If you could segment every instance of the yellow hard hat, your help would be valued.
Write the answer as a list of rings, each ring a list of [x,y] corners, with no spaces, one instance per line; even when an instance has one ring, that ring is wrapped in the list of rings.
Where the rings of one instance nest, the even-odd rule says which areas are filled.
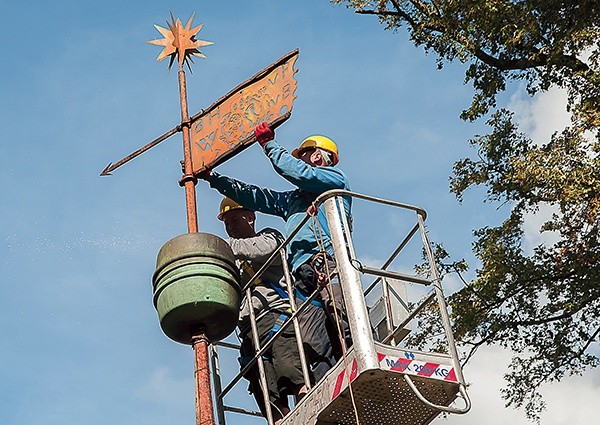
[[[295,158],[299,158],[302,152],[307,149],[318,148],[326,151],[332,154],[332,165],[336,165],[339,161],[338,149],[334,141],[329,138],[325,136],[319,135],[314,135],[308,137],[303,141],[299,147],[293,150],[292,154]]]
[[[227,197],[224,197],[220,204],[219,213],[217,217],[218,219],[222,221],[223,219],[223,215],[227,212],[231,210],[238,209],[246,209],[245,207],[231,199]]]

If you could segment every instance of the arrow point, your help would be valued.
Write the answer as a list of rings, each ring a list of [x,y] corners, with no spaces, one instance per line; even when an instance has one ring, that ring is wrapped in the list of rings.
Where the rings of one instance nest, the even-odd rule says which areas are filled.
[[[106,176],[113,175],[109,172],[113,170],[111,170],[112,163],[109,163],[105,169],[101,172],[100,176]]]

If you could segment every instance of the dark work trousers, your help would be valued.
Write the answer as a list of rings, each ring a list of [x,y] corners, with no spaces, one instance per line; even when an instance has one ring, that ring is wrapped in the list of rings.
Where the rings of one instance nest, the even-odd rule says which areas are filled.
[[[324,264],[318,265],[314,262],[308,261],[299,267],[295,273],[296,300],[299,307],[318,287],[319,294],[311,304],[299,316],[299,323],[301,330],[305,352],[315,382],[319,381],[324,375],[336,362],[342,356],[342,347],[336,322],[336,313],[344,340],[349,341],[349,335],[347,318],[343,305],[343,297],[339,283],[336,278],[324,288],[320,288],[317,283],[318,276],[314,267],[325,272]],[[335,261],[328,255],[327,269],[332,273],[335,269]]]
[[[344,301],[341,286],[338,279],[334,278],[331,283],[321,289],[320,293],[325,305],[329,320],[331,324],[335,338],[333,342],[334,356],[336,360],[342,357],[342,343],[347,349],[352,345],[351,340],[348,319],[344,305]]]
[[[289,326],[275,341],[271,348],[263,357],[267,386],[269,390],[270,402],[278,402],[283,406],[287,406],[287,396],[294,394],[296,389],[304,384],[298,348],[293,327]],[[254,396],[261,412],[266,416],[263,394],[260,385],[258,364],[255,364],[244,376],[249,382],[249,390]],[[258,332],[261,346],[265,345],[271,337],[273,327],[280,316],[280,312],[271,312],[261,318],[257,323]],[[243,368],[255,354],[254,346],[250,329],[241,335],[240,363]]]
[[[317,383],[336,362],[333,352],[332,339],[332,330],[329,325],[327,313],[323,307],[313,305],[309,305],[298,317],[306,359],[310,368],[312,384]],[[299,297],[296,300],[298,306],[302,305],[303,301]]]

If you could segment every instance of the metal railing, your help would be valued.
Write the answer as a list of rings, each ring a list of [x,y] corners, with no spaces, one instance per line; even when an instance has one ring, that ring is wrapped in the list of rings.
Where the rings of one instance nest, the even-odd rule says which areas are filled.
[[[344,190],[333,190],[322,194],[314,201],[317,207],[324,204],[328,224],[331,232],[340,232],[337,247],[334,239],[334,255],[339,268],[338,273],[372,275],[376,277],[372,283],[358,293],[344,293],[344,308],[352,307],[357,308],[358,303],[352,299],[362,298],[362,305],[366,306],[364,300],[378,285],[382,285],[382,294],[388,326],[387,334],[379,338],[379,343],[397,345],[396,337],[400,329],[404,328],[428,305],[437,300],[447,341],[449,353],[461,384],[464,382],[452,333],[446,305],[434,256],[427,235],[424,222],[427,214],[422,208],[407,204],[388,200]],[[292,277],[286,261],[285,248],[311,217],[307,214],[298,225],[243,288],[250,306],[252,287],[276,258],[280,257],[288,295],[291,307],[291,320],[286,320],[282,327],[261,347],[254,309],[249,307],[252,338],[255,347],[259,347],[252,360],[241,369],[224,388],[222,387],[217,348],[212,346],[212,363],[218,424],[225,425],[225,412],[262,416],[259,412],[226,405],[225,398],[251,368],[258,367],[268,424],[273,425],[273,417],[264,370],[263,356],[272,346],[275,340],[292,325],[294,328],[305,385],[310,390],[311,384],[298,321],[298,317],[312,301],[319,296],[319,289],[315,290],[300,307],[296,306]],[[380,268],[364,266],[356,256],[351,233],[351,224],[347,221],[342,202],[343,197],[349,197],[414,212],[416,216],[416,222]],[[401,298],[386,282],[389,278],[408,283],[434,287],[411,309],[400,323],[392,323],[391,296]],[[425,277],[389,270],[390,265],[406,247],[419,232],[429,267],[429,276]],[[453,413],[464,413],[471,405],[462,385],[460,393],[467,405],[466,410],[434,405],[426,401],[438,410]],[[366,310],[361,312],[347,311],[351,321],[365,323],[365,315],[369,314]],[[219,341],[215,346],[239,350],[239,345]],[[351,334],[354,343],[362,343],[360,338],[356,338],[357,326],[350,326]],[[407,382],[416,393],[419,398],[423,398],[409,378]]]

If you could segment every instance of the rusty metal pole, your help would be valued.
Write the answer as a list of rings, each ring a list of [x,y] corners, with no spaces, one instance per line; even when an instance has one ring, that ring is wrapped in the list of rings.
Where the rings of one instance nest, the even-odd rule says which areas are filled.
[[[191,338],[195,356],[195,393],[196,415],[196,425],[215,425],[211,390],[208,347],[210,342],[203,331]],[[181,65],[178,72],[182,123],[184,162],[184,174],[180,182],[185,187],[188,229],[188,233],[198,233],[197,211],[195,187],[197,183],[197,179],[193,174],[190,138],[190,122],[188,110],[185,73]]]
[[[196,404],[196,425],[215,425],[211,389],[209,363],[209,341],[204,333],[200,333],[192,338],[192,343],[195,354],[195,377],[196,385],[195,392],[196,396],[195,400]]]
[[[183,68],[185,63],[189,64],[191,56],[206,57],[198,48],[214,43],[197,39],[196,36],[203,24],[192,28],[193,13],[185,26],[171,14],[171,22],[167,22],[169,29],[154,25],[164,38],[148,41],[152,44],[165,47],[156,60],[170,59],[169,70],[177,57],[179,66],[178,76],[181,112],[181,128],[183,139],[183,176],[178,183],[185,188],[188,234],[198,233],[198,223],[195,187],[197,183],[197,179],[194,175],[190,134],[191,122],[188,111],[186,83],[186,77]],[[193,335],[190,341],[193,347],[195,355],[196,407],[196,425],[215,425],[214,418],[209,363],[209,353],[208,349],[210,342],[204,330],[200,330],[197,334]],[[105,171],[110,170],[110,165]]]
[[[191,151],[190,132],[190,121],[187,102],[186,80],[185,73],[181,65],[178,73],[182,124],[184,163],[183,170],[184,174],[180,182],[185,187],[188,233],[198,233],[198,225],[195,187],[197,183],[197,179],[193,174],[193,168]]]

